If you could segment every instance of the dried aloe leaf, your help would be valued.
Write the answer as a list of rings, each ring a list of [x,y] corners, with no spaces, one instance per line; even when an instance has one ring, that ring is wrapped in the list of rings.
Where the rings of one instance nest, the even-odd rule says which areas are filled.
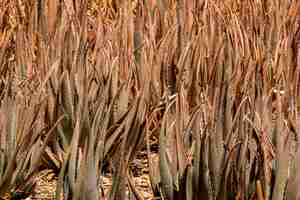
[[[162,194],[164,197],[165,198],[169,199],[173,199],[174,195],[173,180],[173,176],[171,172],[171,165],[170,161],[168,157],[167,150],[167,143],[166,138],[167,140],[166,131],[166,118],[164,118],[163,121],[160,133],[159,148],[159,156],[160,160],[159,165],[161,180],[161,184]]]

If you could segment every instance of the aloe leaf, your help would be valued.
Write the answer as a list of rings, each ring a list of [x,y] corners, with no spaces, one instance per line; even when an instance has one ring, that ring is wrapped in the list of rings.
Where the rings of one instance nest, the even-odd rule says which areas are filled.
[[[167,153],[166,146],[167,143],[166,138],[166,119],[163,119],[163,122],[160,133],[159,148],[159,156],[160,160],[159,164],[161,180],[161,185],[162,191],[164,198],[168,199],[172,199],[174,198],[173,187],[173,175],[171,174],[170,163],[167,157]]]

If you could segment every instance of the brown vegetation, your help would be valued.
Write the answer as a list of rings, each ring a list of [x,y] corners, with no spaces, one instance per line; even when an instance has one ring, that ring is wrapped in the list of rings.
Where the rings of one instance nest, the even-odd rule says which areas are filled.
[[[177,0],[127,1],[47,0],[43,1],[1,0],[0,10],[0,198],[8,194],[17,199],[16,195],[29,194],[35,186],[36,174],[45,169],[53,169],[57,174],[56,199],[123,199],[127,196],[141,200],[145,198],[134,184],[131,165],[140,150],[146,151],[153,198],[194,200],[200,198],[207,199],[299,199],[299,181],[300,153],[299,149],[300,125],[299,113],[300,91],[300,1],[292,0],[263,1],[237,0],[199,0],[189,1]],[[112,175],[112,185],[108,193],[103,192],[103,177],[108,169]],[[150,138],[157,138],[158,152],[154,157]]]

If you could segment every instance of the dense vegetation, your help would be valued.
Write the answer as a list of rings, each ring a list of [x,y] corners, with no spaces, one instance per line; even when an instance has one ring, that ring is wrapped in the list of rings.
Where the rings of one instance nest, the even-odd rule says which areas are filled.
[[[148,153],[149,173],[153,195],[158,198],[195,200],[200,198],[207,199],[298,199],[300,195],[300,153],[299,149],[300,129],[300,1],[292,0],[223,0],[197,0],[191,1],[177,0],[128,1],[46,0],[1,0],[0,9],[0,196],[17,191],[31,191],[36,173],[45,168],[56,170],[58,178],[56,197],[67,199],[124,199],[127,191],[137,199],[144,199],[132,180],[130,164],[140,149],[146,149]],[[112,168],[113,182],[109,194],[102,193],[101,178],[107,167]],[[158,160],[151,157],[150,138],[158,138]]]

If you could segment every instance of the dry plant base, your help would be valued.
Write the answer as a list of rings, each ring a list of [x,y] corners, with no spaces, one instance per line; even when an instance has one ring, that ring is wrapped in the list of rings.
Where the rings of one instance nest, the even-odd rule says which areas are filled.
[[[134,183],[137,190],[141,192],[141,194],[145,200],[150,200],[155,199],[151,189],[151,185],[149,177],[149,169],[147,160],[146,156],[146,152],[142,152],[138,154],[138,158],[131,164],[131,168],[133,172],[135,172],[134,178]],[[36,179],[36,185],[34,189],[30,195],[25,200],[55,200],[55,193],[57,185],[57,177],[52,170],[43,170],[37,174]],[[112,186],[112,177],[109,173],[101,177],[102,183],[98,188],[100,193],[102,187],[105,196],[108,196]],[[123,200],[130,199],[129,194],[128,188],[127,187],[126,198]],[[153,156],[157,156],[157,154],[153,152]]]

